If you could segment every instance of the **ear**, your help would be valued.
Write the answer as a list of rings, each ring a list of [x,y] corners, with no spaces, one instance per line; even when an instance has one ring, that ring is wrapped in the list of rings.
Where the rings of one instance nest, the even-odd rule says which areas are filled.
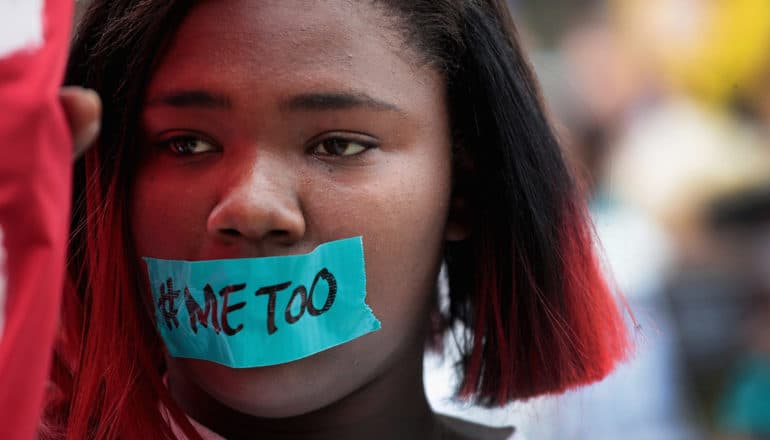
[[[474,173],[474,166],[467,153],[463,148],[457,148],[454,153],[453,185],[447,222],[445,229],[445,240],[450,241],[461,241],[466,239],[470,236],[471,228],[471,180]]]

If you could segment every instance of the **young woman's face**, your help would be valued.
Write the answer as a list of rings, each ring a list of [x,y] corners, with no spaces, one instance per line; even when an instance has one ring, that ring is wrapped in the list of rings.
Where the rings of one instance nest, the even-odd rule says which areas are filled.
[[[134,185],[131,209],[133,240],[140,255],[169,259],[198,260],[289,255],[309,252],[321,243],[354,236],[363,236],[367,273],[367,302],[382,323],[382,330],[296,362],[272,367],[237,370],[204,361],[175,359],[169,367],[224,404],[247,414],[270,417],[297,415],[324,407],[375,381],[421,362],[426,322],[448,226],[451,183],[450,131],[442,77],[419,60],[401,39],[386,15],[366,2],[277,0],[271,1],[206,1],[195,7],[176,34],[151,81],[141,123],[146,137]]]

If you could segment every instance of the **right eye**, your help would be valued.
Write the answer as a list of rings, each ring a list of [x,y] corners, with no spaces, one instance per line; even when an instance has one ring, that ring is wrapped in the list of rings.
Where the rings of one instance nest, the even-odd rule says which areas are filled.
[[[167,139],[161,142],[160,145],[168,150],[172,154],[181,156],[190,155],[196,155],[216,151],[219,149],[211,143],[198,137],[192,136],[178,136]]]

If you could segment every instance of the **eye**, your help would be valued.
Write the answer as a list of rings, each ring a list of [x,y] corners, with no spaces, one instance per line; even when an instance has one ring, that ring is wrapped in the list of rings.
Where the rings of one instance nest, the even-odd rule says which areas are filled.
[[[339,137],[333,137],[331,138],[327,138],[317,143],[313,149],[313,153],[322,156],[353,156],[361,153],[376,146],[371,143],[357,140],[347,139]]]
[[[161,142],[161,146],[166,147],[170,153],[177,155],[195,155],[219,150],[212,143],[195,136],[176,136]]]

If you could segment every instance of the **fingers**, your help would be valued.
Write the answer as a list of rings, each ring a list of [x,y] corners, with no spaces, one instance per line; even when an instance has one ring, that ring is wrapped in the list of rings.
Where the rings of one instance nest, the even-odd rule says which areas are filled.
[[[59,94],[60,100],[68,121],[74,141],[74,158],[80,157],[96,139],[100,128],[101,110],[101,102],[99,96],[92,90],[76,87],[67,86],[61,89]]]

